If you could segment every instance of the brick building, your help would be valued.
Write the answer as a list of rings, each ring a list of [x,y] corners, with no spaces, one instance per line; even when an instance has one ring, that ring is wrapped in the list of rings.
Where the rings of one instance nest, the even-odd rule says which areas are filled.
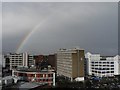
[[[48,83],[48,85],[53,86],[51,85],[55,86],[55,73],[47,70],[42,71],[37,69],[18,69],[20,70],[16,69],[18,70],[13,70],[12,72],[12,76],[16,76],[20,78],[20,80],[25,80],[26,82],[26,80],[30,82],[44,83]]]
[[[52,55],[48,55],[48,64],[51,65],[52,69],[53,67],[56,72],[57,69],[57,65],[55,64],[57,64],[56,60],[57,62],[57,58],[56,54],[50,54]]]

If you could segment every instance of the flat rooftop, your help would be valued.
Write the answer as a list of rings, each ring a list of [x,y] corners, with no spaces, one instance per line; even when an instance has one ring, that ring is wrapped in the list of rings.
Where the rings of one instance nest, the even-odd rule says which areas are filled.
[[[29,82],[25,82],[23,83],[22,83],[18,86],[19,90],[27,90],[39,87],[45,85],[47,85],[47,83],[41,83]]]
[[[45,73],[54,73],[50,70],[43,70],[30,68],[23,68],[19,69],[14,69],[14,71],[21,72],[32,72]]]

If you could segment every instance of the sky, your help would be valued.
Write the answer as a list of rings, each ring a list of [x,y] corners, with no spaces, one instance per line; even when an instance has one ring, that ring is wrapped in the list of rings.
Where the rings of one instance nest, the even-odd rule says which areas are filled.
[[[2,5],[2,51],[3,53],[14,52],[27,52],[33,54],[48,54],[56,52],[58,49],[63,48],[73,48],[78,47],[82,48],[87,52],[95,53],[99,53],[103,55],[116,55],[118,52],[118,3],[116,2],[84,2],[86,3],[80,2],[71,2],[73,3],[67,2],[61,2],[57,3],[53,2],[3,2]]]
[[[2,59],[2,3],[0,1],[0,74],[1,76],[1,71]]]

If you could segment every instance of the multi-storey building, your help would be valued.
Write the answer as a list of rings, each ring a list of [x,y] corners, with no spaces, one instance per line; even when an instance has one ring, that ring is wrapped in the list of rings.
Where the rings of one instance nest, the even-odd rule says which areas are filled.
[[[16,53],[10,53],[9,57],[10,61],[10,70],[11,70],[19,66],[26,66],[27,67],[33,65],[33,56],[31,55],[26,54],[28,53],[18,53],[20,54]]]
[[[57,53],[57,73],[58,75],[62,75],[71,79],[71,81],[76,78],[79,77],[84,79],[84,50],[82,49],[78,49],[74,48],[76,49],[60,49]]]
[[[87,68],[87,73],[88,75],[92,75],[101,77],[106,76],[104,77],[118,75],[120,74],[120,66],[119,68],[120,64],[119,56],[118,55],[114,56],[100,56],[100,54],[92,54],[88,52],[88,53],[85,54],[86,61],[87,63],[86,62]]]
[[[28,66],[34,65],[34,56],[32,55],[28,55]]]
[[[46,83],[51,86],[55,86],[55,72],[53,72],[49,70],[42,70],[44,71],[37,69],[33,68],[29,69],[31,68],[25,68],[21,69],[16,69],[12,70],[12,76],[16,76],[20,78],[20,80],[25,80],[26,82],[26,80],[30,82],[45,83]]]

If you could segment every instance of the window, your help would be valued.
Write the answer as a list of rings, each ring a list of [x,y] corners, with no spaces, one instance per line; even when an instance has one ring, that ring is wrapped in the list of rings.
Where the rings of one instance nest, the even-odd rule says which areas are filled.
[[[94,72],[97,73],[97,71]]]
[[[103,62],[104,65],[106,62]]]
[[[109,68],[106,68],[106,70],[109,70]]]
[[[114,62],[111,62],[111,64],[114,64]]]
[[[111,73],[114,73],[114,71],[111,71]]]
[[[104,73],[106,72],[101,72]]]
[[[43,83],[45,80],[46,79],[43,79]]]
[[[40,74],[40,77],[43,77],[43,74]]]
[[[50,73],[49,75],[48,73],[48,77],[51,77]]]
[[[95,70],[98,70],[98,68],[95,68]]]
[[[114,65],[111,65],[111,67],[114,67]]]
[[[111,68],[111,70],[114,70],[114,68]]]
[[[105,68],[102,69],[105,70]]]
[[[106,66],[109,67],[109,65]]]

